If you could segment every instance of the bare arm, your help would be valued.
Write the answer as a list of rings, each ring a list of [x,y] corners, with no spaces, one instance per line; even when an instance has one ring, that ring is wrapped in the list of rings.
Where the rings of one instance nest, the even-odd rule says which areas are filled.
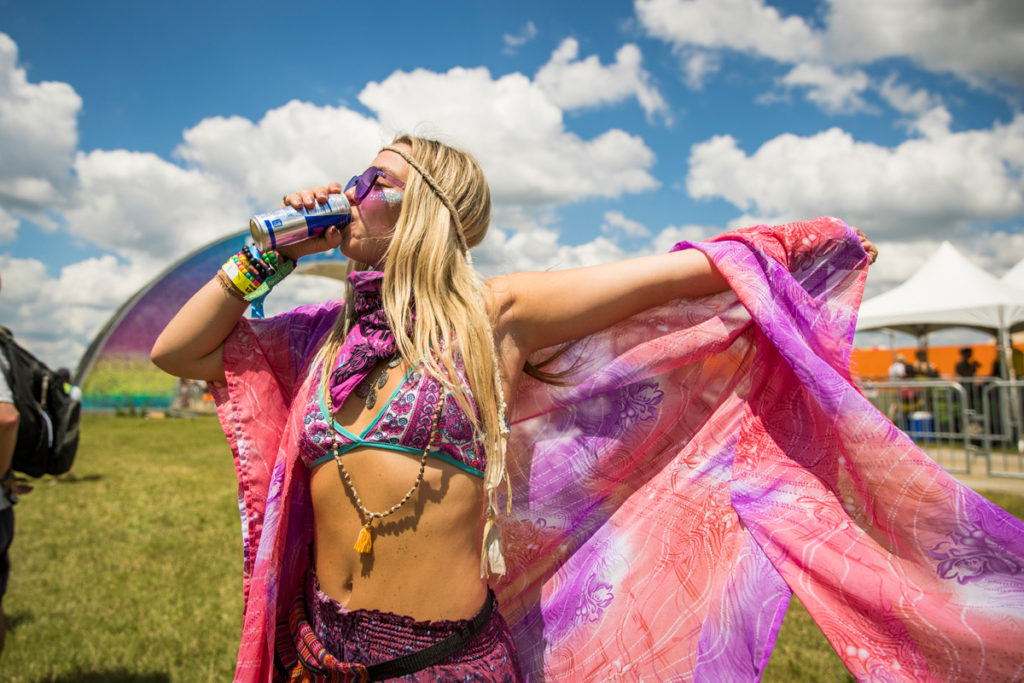
[[[151,352],[151,361],[167,373],[184,378],[211,381],[224,381],[223,344],[246,310],[248,304],[230,295],[214,278],[205,284],[179,311],[159,335]],[[298,243],[278,250],[283,256],[296,260],[301,256],[334,248],[340,241],[340,232],[333,226],[320,238]],[[316,188],[315,192],[307,190],[286,197],[287,203],[294,207],[305,205],[309,208],[326,201],[327,188]]]
[[[564,271],[516,273],[489,281],[489,307],[495,322],[496,338],[504,353],[513,353],[515,368],[534,351],[593,333],[647,309],[681,298],[694,298],[723,291],[730,285],[705,254],[695,248],[671,253]],[[871,264],[877,257],[877,249],[859,229],[858,236]]]
[[[596,266],[553,272],[524,272],[501,277],[489,282],[496,334],[505,348],[511,343],[523,359],[534,351],[596,332],[639,312],[678,298],[692,298],[723,291],[729,287],[724,278],[701,251],[690,249],[672,253],[633,259]]]
[[[240,319],[249,304],[229,295],[215,279],[211,279],[184,305],[159,335],[151,352],[151,361],[167,373],[184,378],[212,381],[224,381],[224,369],[222,355],[223,343]]]
[[[0,402],[0,478],[4,475],[10,467],[15,449],[19,423],[19,414],[13,403],[7,402]]]

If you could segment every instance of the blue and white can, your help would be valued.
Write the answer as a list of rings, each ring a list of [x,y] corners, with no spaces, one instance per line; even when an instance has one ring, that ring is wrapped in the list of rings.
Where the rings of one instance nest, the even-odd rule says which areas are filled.
[[[322,236],[328,227],[335,225],[341,228],[351,221],[351,209],[349,201],[343,194],[328,194],[328,202],[310,210],[303,209],[298,211],[289,206],[254,216],[250,219],[250,232],[257,245],[263,250],[273,250],[288,245]]]

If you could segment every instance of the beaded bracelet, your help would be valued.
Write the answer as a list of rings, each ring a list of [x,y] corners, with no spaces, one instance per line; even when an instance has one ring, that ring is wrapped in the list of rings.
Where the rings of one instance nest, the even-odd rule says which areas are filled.
[[[281,256],[275,251],[262,252],[253,244],[249,244],[227,260],[218,273],[217,279],[225,289],[235,297],[253,303],[252,313],[256,317],[262,317],[262,301],[274,286],[291,273],[295,265],[293,260]]]
[[[226,275],[232,284],[245,296],[255,290],[258,285],[255,281],[257,275],[250,270],[247,258],[242,258],[237,254],[226,261],[222,267],[222,270]]]

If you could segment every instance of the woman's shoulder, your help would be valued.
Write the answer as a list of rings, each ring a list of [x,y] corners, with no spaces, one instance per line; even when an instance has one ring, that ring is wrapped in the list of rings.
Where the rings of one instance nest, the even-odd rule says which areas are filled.
[[[492,326],[502,321],[513,307],[516,299],[516,289],[519,273],[499,275],[488,279],[484,282],[482,294],[486,310]]]

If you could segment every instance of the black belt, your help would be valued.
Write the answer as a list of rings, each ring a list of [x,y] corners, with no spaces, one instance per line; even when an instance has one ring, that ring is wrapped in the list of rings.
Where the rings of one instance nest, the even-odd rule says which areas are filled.
[[[446,638],[428,647],[400,657],[366,667],[370,681],[378,681],[408,675],[432,666],[447,657],[461,650],[481,633],[489,622],[494,608],[495,598],[493,591],[489,590],[483,607],[473,619]]]

